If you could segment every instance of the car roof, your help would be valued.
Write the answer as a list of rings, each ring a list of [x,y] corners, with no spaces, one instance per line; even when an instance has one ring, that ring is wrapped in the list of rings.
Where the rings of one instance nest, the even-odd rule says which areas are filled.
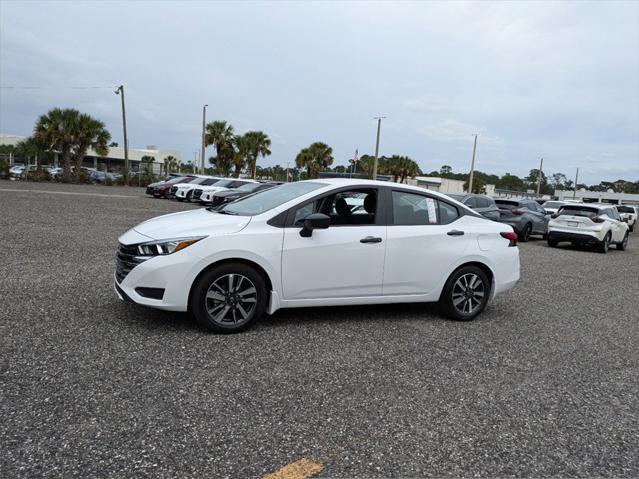
[[[568,203],[561,206],[564,207],[579,208],[586,207],[593,208],[598,210],[611,208],[615,206],[616,205],[601,203]]]

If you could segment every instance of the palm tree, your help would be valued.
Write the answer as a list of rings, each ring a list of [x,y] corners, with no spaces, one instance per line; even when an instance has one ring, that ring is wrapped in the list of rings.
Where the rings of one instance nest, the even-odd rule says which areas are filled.
[[[165,174],[169,174],[173,171],[178,169],[179,163],[177,159],[173,155],[169,155],[164,158],[164,164]]]
[[[143,166],[146,175],[148,176],[152,174],[153,168],[152,164],[155,162],[155,157],[151,156],[145,155],[141,158],[141,162]]]
[[[229,156],[229,149],[232,149],[232,146],[234,138],[234,127],[225,121],[215,121],[207,124],[205,128],[205,146],[214,145],[216,150],[216,171],[219,175],[224,170],[230,170],[230,164],[225,164],[225,162],[230,163],[233,155]]]
[[[245,135],[239,135],[234,138],[233,143],[234,148],[232,160],[234,171],[233,175],[237,178],[240,174],[242,169],[247,165],[247,160],[250,154],[249,147],[249,138]]]
[[[93,149],[98,155],[105,156],[108,154],[108,144],[111,139],[111,135],[106,128],[103,122],[94,118],[87,114],[81,114],[77,117],[73,126],[74,134],[73,151],[73,155],[75,162],[75,175],[76,179],[80,179],[82,162],[89,148]]]
[[[307,178],[317,178],[321,170],[329,167],[333,163],[332,148],[323,142],[315,142],[308,147],[301,150],[296,157],[295,162],[297,167],[307,169]]]
[[[80,114],[79,110],[54,108],[47,113],[39,117],[34,128],[34,137],[49,150],[55,150],[60,152],[62,157],[63,171],[63,177],[65,181],[69,181],[71,174],[71,165],[72,151],[75,143],[76,125]]]
[[[269,148],[271,145],[271,141],[267,135],[261,131],[250,131],[244,134],[247,143],[248,161],[252,179],[256,179],[256,168],[257,158],[260,156],[265,157],[271,155],[271,152]]]

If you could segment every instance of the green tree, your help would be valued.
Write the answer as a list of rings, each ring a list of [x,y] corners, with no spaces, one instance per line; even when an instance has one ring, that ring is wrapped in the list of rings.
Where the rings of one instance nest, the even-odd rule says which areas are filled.
[[[439,175],[440,177],[444,178],[448,178],[452,173],[452,167],[448,165],[444,165],[440,168]]]
[[[65,181],[69,181],[71,177],[71,161],[76,139],[76,127],[80,112],[74,109],[66,109],[54,108],[47,113],[39,117],[34,128],[34,137],[49,150],[55,150],[61,153],[63,169],[63,177]]]
[[[481,176],[473,176],[473,185],[471,193],[480,194],[486,194],[486,184],[484,178]],[[465,191],[469,191],[469,179],[463,185]]]
[[[215,164],[216,166],[216,173],[219,174],[230,171],[234,155],[233,152],[234,148],[233,144],[235,138],[234,127],[225,121],[215,121],[207,124],[205,128],[205,146],[213,145],[216,150]]]
[[[332,148],[323,142],[314,142],[308,147],[301,150],[296,157],[295,162],[297,167],[302,168],[306,168],[307,172],[307,176],[309,179],[319,177],[319,173],[322,169],[326,169],[332,165],[334,159],[332,155]]]
[[[168,174],[174,171],[177,171],[179,166],[179,162],[178,162],[177,158],[172,155],[169,155],[164,158],[164,165],[165,174]]]
[[[233,142],[233,153],[232,162],[234,170],[233,176],[237,178],[240,174],[242,170],[246,167],[249,154],[249,140],[245,135],[235,136]]]
[[[79,114],[75,120],[74,131],[73,157],[75,164],[75,177],[78,181],[81,177],[81,166],[89,148],[93,149],[98,155],[105,156],[108,154],[108,144],[111,138],[110,134],[102,121],[96,119],[87,114]]]
[[[510,174],[511,173],[506,173],[500,178],[496,184],[496,187],[503,189],[515,191],[524,191],[524,182],[518,176]]]
[[[144,155],[141,159],[142,168],[143,168],[145,175],[150,176],[152,175],[153,171],[153,164],[155,161],[155,157],[146,155]]]
[[[256,177],[256,166],[258,157],[261,156],[262,158],[271,155],[270,147],[271,145],[271,141],[267,135],[261,131],[248,131],[243,136],[246,142],[246,149],[248,166],[250,170],[251,176],[254,180]]]

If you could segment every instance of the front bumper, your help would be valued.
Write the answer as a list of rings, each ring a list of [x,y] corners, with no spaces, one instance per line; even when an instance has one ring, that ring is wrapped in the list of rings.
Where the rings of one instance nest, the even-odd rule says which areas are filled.
[[[212,192],[206,192],[206,191],[202,193],[199,200],[201,204],[208,204],[212,201],[214,193]]]

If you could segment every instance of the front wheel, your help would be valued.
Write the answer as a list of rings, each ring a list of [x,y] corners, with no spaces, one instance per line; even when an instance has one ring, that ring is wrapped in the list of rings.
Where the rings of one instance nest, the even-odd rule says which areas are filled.
[[[463,321],[470,321],[480,314],[484,309],[489,299],[491,284],[487,276],[483,270],[475,266],[467,266],[459,269],[450,276],[444,288],[439,301],[441,307],[447,316],[453,319]]]
[[[559,242],[555,239],[553,239],[549,237],[547,241],[548,245],[551,247],[557,247]]]
[[[187,192],[186,199],[187,202],[191,202],[192,200],[192,191],[188,191],[190,192]]]
[[[195,284],[191,295],[190,308],[198,323],[209,330],[219,333],[235,333],[245,330],[258,318],[263,314],[266,306],[267,290],[264,278],[253,267],[240,263],[227,263],[213,268],[205,273]]]
[[[627,249],[629,238],[629,234],[627,231],[622,241],[622,242],[617,244],[616,247],[618,250],[623,251]]]

